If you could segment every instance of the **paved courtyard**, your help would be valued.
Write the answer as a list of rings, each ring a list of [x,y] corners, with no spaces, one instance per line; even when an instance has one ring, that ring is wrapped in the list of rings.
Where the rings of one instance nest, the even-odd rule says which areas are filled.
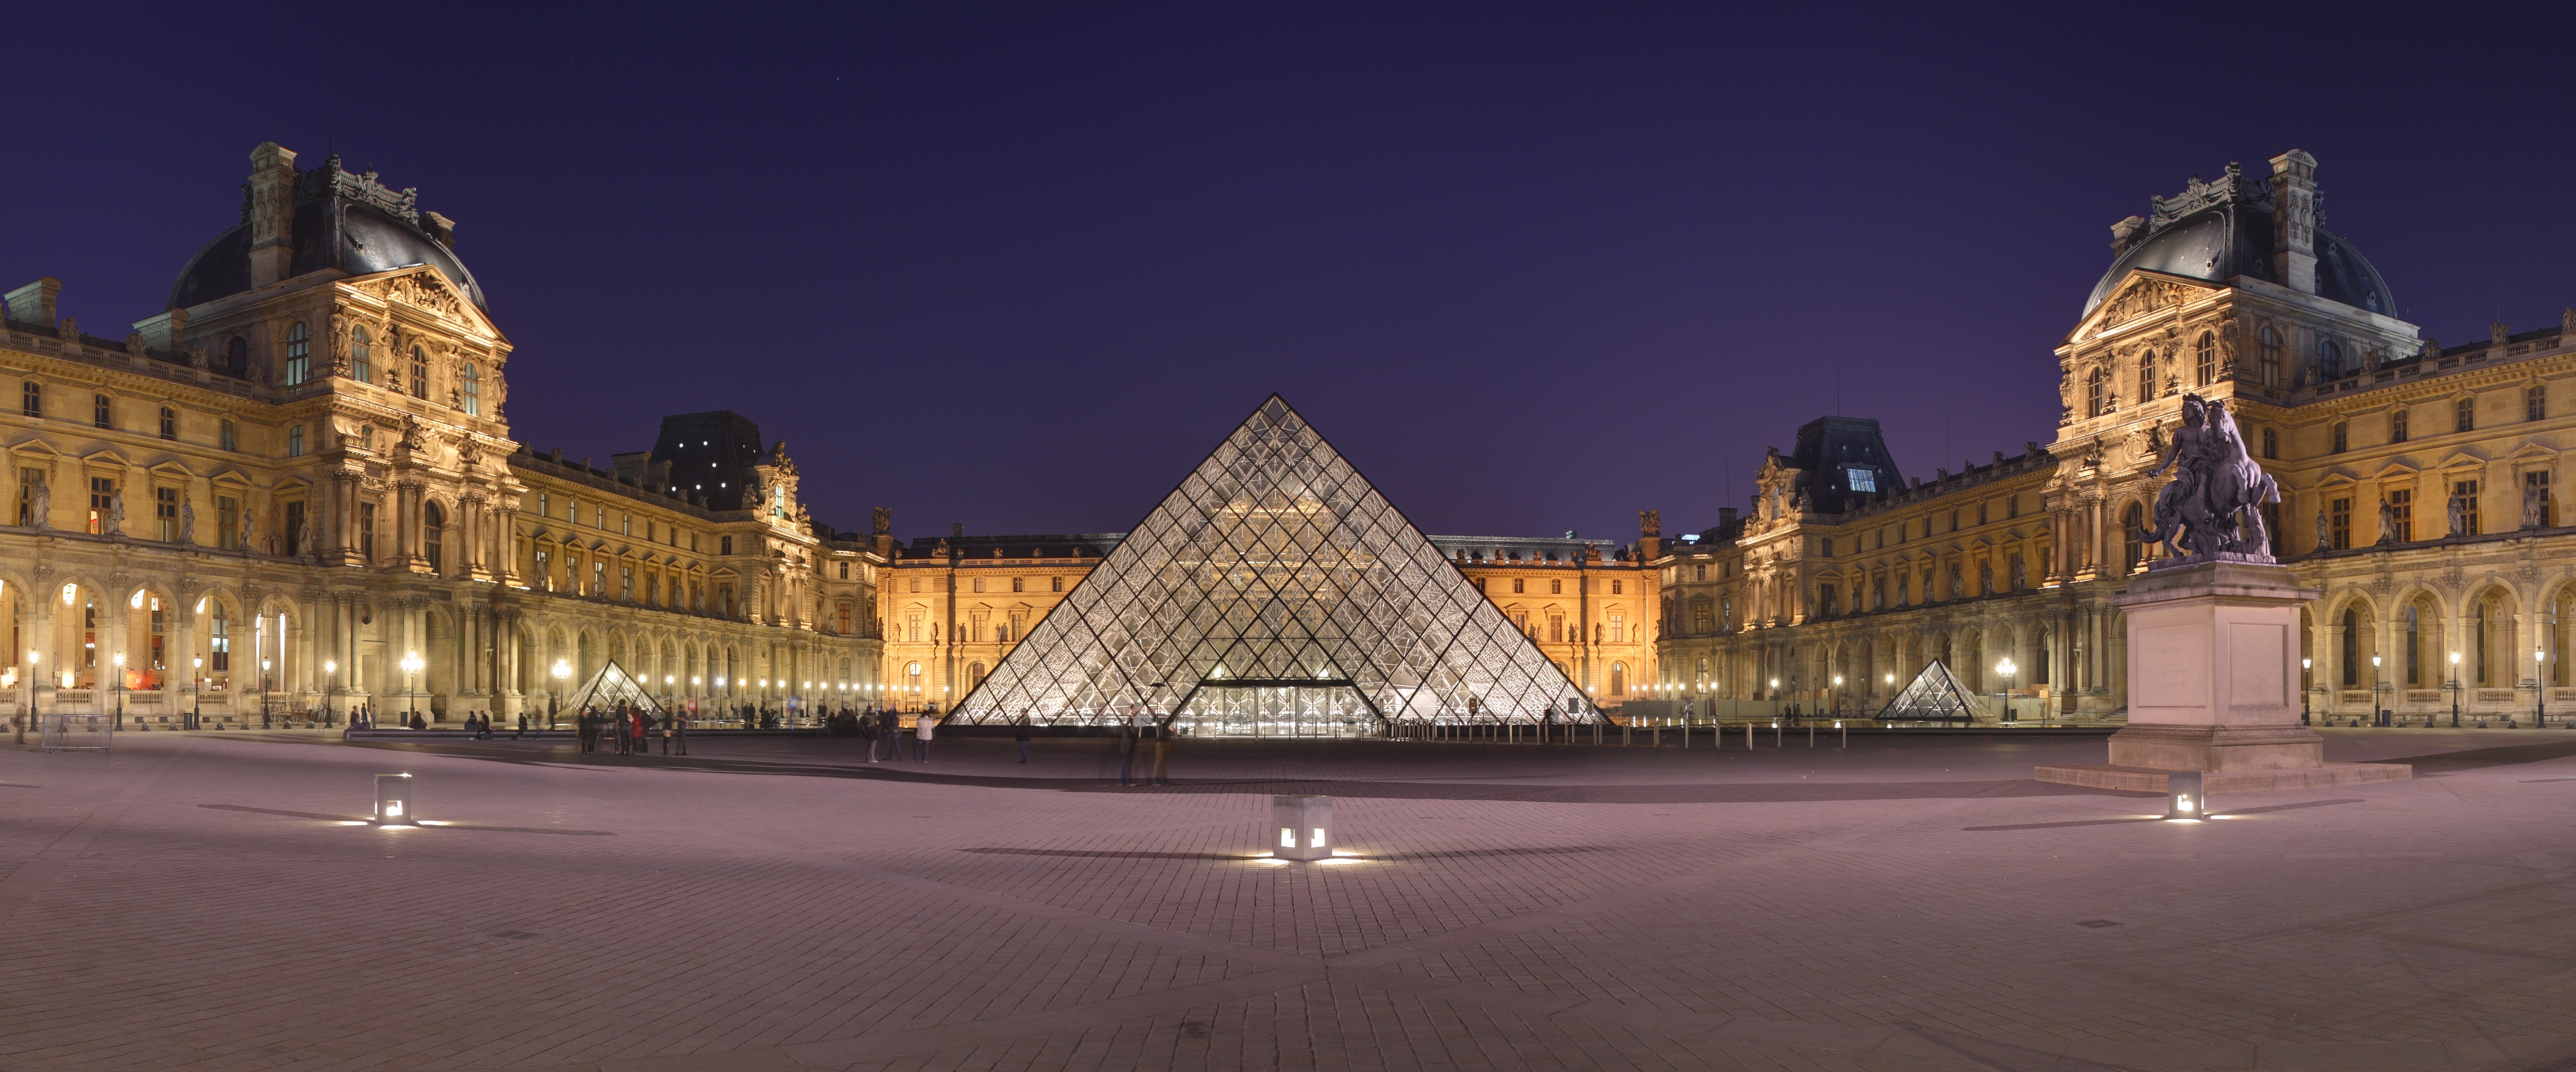
[[[1170,789],[1121,789],[1098,742],[1042,741],[1026,767],[1008,740],[940,740],[934,762],[869,766],[855,741],[702,738],[691,758],[582,756],[555,742],[343,743],[323,733],[123,735],[113,755],[0,753],[0,1069],[1644,1068],[2066,1070],[2072,1069],[2576,1069],[2576,731],[2328,730],[2330,760],[2418,759],[2417,781],[2214,800],[2222,820],[2151,822],[2162,800],[2030,782],[2036,763],[2098,761],[2103,739],[1983,735],[1802,740],[1675,749],[1349,743],[1185,745]],[[1332,792],[1345,858],[1324,865],[1258,862],[1271,791]],[[382,771],[413,772],[426,829],[358,825]]]

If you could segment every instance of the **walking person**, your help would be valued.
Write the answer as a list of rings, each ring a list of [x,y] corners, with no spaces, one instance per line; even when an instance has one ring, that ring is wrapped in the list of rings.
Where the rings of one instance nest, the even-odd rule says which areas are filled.
[[[1130,716],[1122,722],[1116,744],[1122,756],[1121,771],[1119,782],[1120,786],[1131,786],[1133,782],[1133,773],[1141,728],[1142,707],[1131,708]]]
[[[688,756],[687,735],[689,720],[685,713],[675,711],[672,716],[672,739],[675,749],[674,754],[681,756]]]
[[[1031,717],[1027,711],[1016,721],[1015,736],[1020,755],[1019,763],[1026,765],[1029,761],[1029,744],[1031,737]]]
[[[639,706],[633,711],[632,730],[632,744],[633,754],[640,755],[649,754],[648,735],[652,720],[649,714]]]
[[[672,754],[672,741],[676,717],[675,713],[666,713],[661,722],[661,755],[668,756]]]
[[[1167,786],[1171,784],[1168,771],[1170,754],[1175,745],[1169,726],[1158,726],[1154,742],[1151,785]]]
[[[927,708],[916,720],[915,736],[919,762],[929,763],[930,744],[933,738],[937,718],[934,708]]]

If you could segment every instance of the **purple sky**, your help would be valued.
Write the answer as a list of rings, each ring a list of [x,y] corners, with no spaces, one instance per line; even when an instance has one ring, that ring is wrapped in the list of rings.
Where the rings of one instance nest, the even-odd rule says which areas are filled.
[[[1889,17],[1823,4],[1776,16],[1733,4],[1668,9],[1193,5],[1160,10],[930,5],[767,19],[698,4],[654,16],[350,5],[260,12],[55,5],[13,15],[0,287],[50,273],[65,281],[64,311],[101,336],[156,311],[186,258],[236,219],[250,148],[274,139],[315,165],[332,149],[459,222],[459,247],[516,346],[509,417],[521,441],[577,457],[648,447],[660,414],[731,407],[790,443],[818,517],[851,529],[888,504],[901,536],[1127,527],[1269,391],[1282,391],[1423,527],[1437,532],[1628,537],[1645,506],[1685,532],[1744,499],[1762,452],[1820,413],[1880,417],[1908,475],[2054,437],[2054,346],[2109,260],[2107,225],[2203,176],[2300,146],[2318,156],[2329,221],[2382,269],[2407,317],[2448,342],[2549,322],[2576,298],[2566,17],[2527,7],[2505,26],[2464,7],[2400,23],[2239,5],[2205,11],[2092,4],[1981,26],[1936,6]]]

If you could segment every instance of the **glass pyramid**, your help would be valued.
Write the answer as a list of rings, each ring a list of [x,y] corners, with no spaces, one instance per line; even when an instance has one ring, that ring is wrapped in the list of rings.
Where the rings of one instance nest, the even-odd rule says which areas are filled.
[[[574,691],[562,704],[562,710],[567,713],[577,712],[588,706],[605,713],[620,703],[633,705],[657,717],[664,713],[661,705],[655,701],[651,694],[614,660],[610,660],[587,682]]]
[[[1882,721],[1973,721],[1976,705],[1968,691],[1942,661],[1934,660],[1875,717]]]
[[[1004,724],[1026,715],[1037,725],[1105,725],[1133,718],[1138,710],[1193,735],[1344,736],[1381,732],[1394,722],[1598,721],[1578,688],[1400,513],[1280,397],[1272,395],[1129,534],[950,714],[953,723]]]

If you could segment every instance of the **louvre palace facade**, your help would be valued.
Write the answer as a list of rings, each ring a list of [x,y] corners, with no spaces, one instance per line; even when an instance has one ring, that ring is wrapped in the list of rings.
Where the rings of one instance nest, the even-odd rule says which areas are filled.
[[[1943,659],[1972,691],[2013,696],[2012,717],[2103,717],[2126,711],[2126,636],[2109,598],[2164,550],[2137,537],[2165,480],[2155,475],[2188,393],[2225,405],[2284,499],[2266,512],[2275,553],[2321,594],[2305,610],[2308,705],[2336,721],[2392,710],[2399,720],[2531,718],[2545,703],[2554,720],[2576,712],[2565,655],[2576,594],[2576,536],[2551,494],[2560,451],[2576,443],[2576,310],[2537,330],[2494,324],[2487,338],[2445,346],[2397,318],[2387,283],[2351,242],[2327,229],[2314,158],[2294,149],[2257,177],[2234,166],[2113,225],[2113,259],[2055,352],[2062,403],[2054,439],[1901,482],[1872,422],[1825,418],[1799,430],[1795,449],[1766,458],[1749,511],[1662,547],[1660,682],[1682,695],[1761,703],[1802,702],[1869,714],[1931,659]]]
[[[299,170],[294,152],[266,143],[253,152],[240,218],[182,267],[163,308],[118,338],[93,335],[60,311],[62,284],[50,277],[8,291],[0,370],[19,393],[0,442],[15,478],[13,524],[0,527],[0,596],[9,607],[13,643],[0,694],[21,710],[124,710],[148,727],[199,710],[209,722],[374,703],[381,714],[416,710],[437,721],[533,713],[613,659],[672,700],[785,709],[870,696],[882,655],[875,633],[878,556],[865,538],[816,523],[798,499],[799,471],[781,443],[763,444],[756,424],[729,412],[668,417],[651,449],[615,456],[609,469],[524,448],[506,419],[512,347],[455,250],[454,222],[333,159]]]

